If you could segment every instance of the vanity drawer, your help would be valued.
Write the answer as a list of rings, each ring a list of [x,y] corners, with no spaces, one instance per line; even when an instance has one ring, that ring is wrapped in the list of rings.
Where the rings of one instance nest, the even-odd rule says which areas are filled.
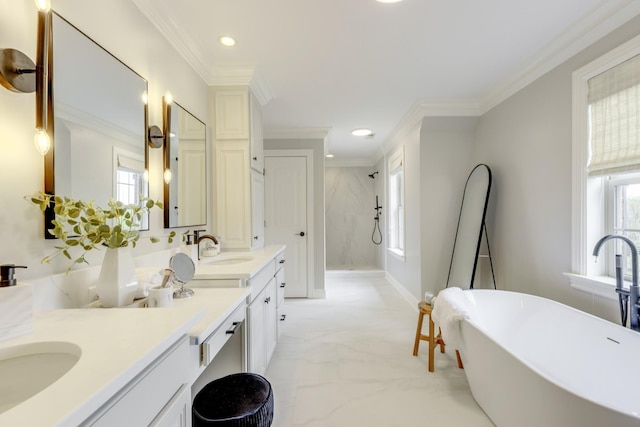
[[[279,306],[284,302],[286,284],[285,279],[284,269],[280,269],[276,274],[275,279],[276,279],[277,297],[277,306]]]
[[[281,252],[275,257],[276,267],[276,271],[280,270],[284,265],[286,261],[285,258],[285,254],[284,252],[285,251]]]
[[[226,343],[235,333],[240,333],[242,325],[246,318],[246,303],[243,302],[224,322],[221,326],[208,337],[201,345],[201,365],[206,366],[211,362]]]

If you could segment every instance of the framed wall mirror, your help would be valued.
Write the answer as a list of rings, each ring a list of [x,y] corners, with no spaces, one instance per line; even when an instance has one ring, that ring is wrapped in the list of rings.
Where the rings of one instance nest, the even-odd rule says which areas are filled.
[[[465,185],[455,238],[454,245],[447,282],[447,287],[452,286],[464,289],[473,288],[482,239],[482,235],[485,230],[485,221],[492,180],[492,174],[490,168],[484,164],[480,164],[474,167],[467,180]]]
[[[51,80],[49,98],[49,117],[53,117],[53,134],[52,143],[53,161],[45,161],[45,191],[52,194],[85,200],[94,200],[100,206],[105,206],[108,199],[113,198],[127,204],[139,202],[140,198],[148,196],[147,105],[147,81],[59,15],[54,12],[50,42]],[[50,227],[51,216],[45,214],[45,237],[52,238],[46,230]],[[141,229],[148,229],[148,217],[143,219]]]
[[[174,102],[167,107],[165,116],[168,123],[164,123],[165,133],[168,137],[164,145],[165,155],[165,167],[170,169],[171,181],[165,183],[164,206],[165,228],[206,225],[207,200],[206,195],[206,125],[178,103]]]

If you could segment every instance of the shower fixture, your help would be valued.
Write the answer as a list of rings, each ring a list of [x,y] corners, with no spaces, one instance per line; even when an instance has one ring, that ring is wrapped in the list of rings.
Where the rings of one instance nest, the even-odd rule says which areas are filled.
[[[374,173],[368,175],[371,179],[375,179],[375,175],[378,174],[378,171],[377,171],[373,172]]]
[[[381,214],[382,206],[379,205],[378,197],[376,194],[376,205],[374,209],[376,211],[376,215],[374,218],[374,226],[372,234],[372,242],[377,245],[380,245],[382,242],[382,236],[379,223]],[[368,175],[373,178],[373,175],[378,172],[374,172],[376,173]],[[376,239],[376,232],[377,231],[378,236]]]

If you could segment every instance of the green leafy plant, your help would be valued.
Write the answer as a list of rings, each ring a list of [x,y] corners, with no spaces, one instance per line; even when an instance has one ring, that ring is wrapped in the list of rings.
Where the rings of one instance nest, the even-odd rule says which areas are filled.
[[[42,212],[53,204],[55,218],[52,222],[54,228],[47,230],[63,244],[55,246],[56,251],[52,254],[43,258],[40,262],[49,263],[54,258],[61,254],[73,262],[67,272],[76,264],[88,263],[85,257],[86,253],[100,247],[116,248],[129,246],[134,247],[141,236],[139,230],[143,215],[154,207],[163,208],[163,203],[147,198],[143,198],[139,205],[127,204],[111,199],[107,203],[106,209],[96,205],[94,201],[87,202],[67,197],[51,195],[42,192],[38,192],[25,198],[39,207]],[[81,253],[79,257],[73,258],[70,252],[71,248],[80,248]],[[176,232],[172,231],[167,237],[169,243],[173,242]],[[151,242],[155,243],[160,240],[156,237],[150,237]]]

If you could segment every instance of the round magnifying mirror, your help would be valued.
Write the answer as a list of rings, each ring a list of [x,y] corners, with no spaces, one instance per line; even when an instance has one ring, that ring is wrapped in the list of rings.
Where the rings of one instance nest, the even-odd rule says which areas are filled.
[[[170,258],[170,267],[174,272],[174,277],[177,282],[181,284],[181,288],[175,291],[173,295],[174,298],[188,298],[194,295],[194,290],[186,288],[183,285],[193,279],[195,271],[195,265],[190,257],[183,253],[178,253]]]

